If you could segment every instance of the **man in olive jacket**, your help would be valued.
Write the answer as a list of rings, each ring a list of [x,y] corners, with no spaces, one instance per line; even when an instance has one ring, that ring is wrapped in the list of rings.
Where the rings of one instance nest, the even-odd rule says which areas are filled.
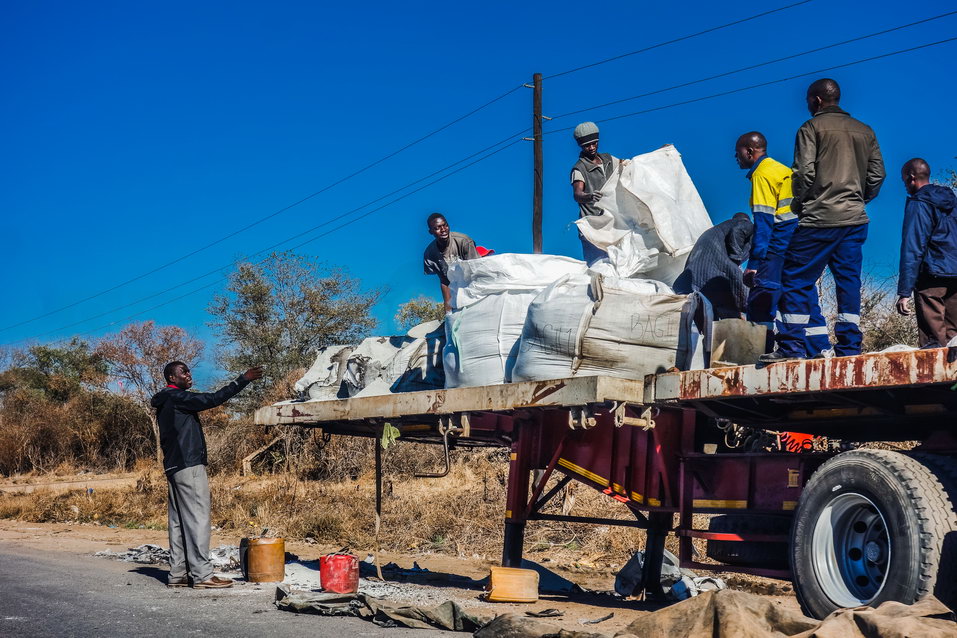
[[[876,137],[871,128],[855,119],[838,106],[841,97],[839,85],[833,79],[820,79],[811,84],[806,93],[807,106],[813,117],[802,125],[797,134],[794,156],[792,183],[793,194],[792,209],[798,216],[798,226],[788,246],[781,278],[782,294],[778,308],[782,322],[777,337],[778,351],[760,356],[759,360],[764,363],[820,356],[830,348],[826,323],[819,307],[816,283],[828,266],[835,281],[838,312],[835,328],[837,342],[833,352],[838,356],[849,356],[861,353],[862,335],[860,329],[862,247],[867,235],[868,221],[864,206],[877,196],[885,177],[884,165]]]
[[[193,384],[190,370],[184,362],[175,361],[165,365],[164,374],[168,386],[153,396],[151,403],[157,414],[164,468],[168,483],[168,527],[170,547],[170,570],[167,582],[168,587],[187,587],[191,580],[193,588],[223,588],[232,586],[232,580],[213,575],[209,555],[210,531],[210,494],[206,471],[207,459],[207,448],[198,413],[221,405],[237,394],[252,381],[261,378],[263,369],[256,367],[248,370],[231,383],[214,393],[189,392]]]

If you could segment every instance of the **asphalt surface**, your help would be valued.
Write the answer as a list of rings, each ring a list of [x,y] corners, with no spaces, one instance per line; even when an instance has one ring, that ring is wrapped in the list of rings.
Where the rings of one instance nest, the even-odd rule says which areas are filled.
[[[346,637],[433,638],[468,635],[449,631],[382,628],[358,618],[330,618],[279,611],[274,607],[275,586],[246,584],[223,590],[170,589],[165,586],[166,570],[156,566],[136,564],[68,552],[41,552],[6,543],[0,545],[0,636],[73,636],[80,637],[121,636],[180,636],[193,635],[233,637],[327,636]]]

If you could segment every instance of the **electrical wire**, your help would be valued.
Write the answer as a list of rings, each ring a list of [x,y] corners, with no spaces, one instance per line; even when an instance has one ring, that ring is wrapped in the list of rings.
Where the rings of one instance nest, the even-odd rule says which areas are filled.
[[[526,85],[520,84],[492,99],[386,155],[364,166],[360,169],[300,199],[215,240],[177,258],[101,291],[65,305],[16,323],[0,327],[1,332],[28,324],[64,311],[102,296],[161,271],[224,242],[281,214],[361,174],[477,113],[517,91]],[[813,0],[802,1],[756,14],[748,17],[664,42],[547,76],[546,79],[559,77],[628,57],[731,27],[812,2]]]
[[[464,114],[437,128],[394,151],[366,165],[350,174],[327,185],[295,202],[281,208],[242,227],[216,240],[141,274],[94,294],[25,320],[0,328],[1,332],[25,325],[61,312],[102,296],[170,267],[238,235],[312,199],[321,194],[363,173],[479,112],[524,87],[524,84],[520,84]]]
[[[957,40],[957,36],[946,39],[848,62],[768,81],[737,88],[691,99],[596,120],[596,122],[607,122],[677,107],[704,101],[785,82],[807,76],[821,74],[825,72],[857,65],[952,42]],[[542,135],[548,135],[573,130],[573,126],[546,131]]]
[[[328,235],[386,208],[408,197],[450,177],[511,147],[523,140],[517,139],[495,150],[436,179],[346,222],[315,237],[294,246],[288,250],[294,250]],[[100,331],[131,320],[143,314],[166,306],[179,300],[228,281],[228,277],[221,277],[215,281],[163,302],[137,312],[122,319],[110,322],[94,329],[76,334],[70,337],[91,335]],[[102,315],[88,318],[78,323],[84,323]],[[257,264],[265,261],[269,257],[257,261]],[[197,279],[176,286],[181,287]],[[151,298],[165,293],[158,293]]]
[[[269,252],[289,242],[312,233],[317,230],[356,213],[367,207],[399,193],[497,147],[528,130],[524,130],[512,135],[441,168],[436,171],[348,211],[332,217],[303,231],[294,234],[252,254],[250,258]],[[137,305],[219,273],[224,269],[233,267],[233,261],[157,292],[89,317],[37,335],[31,338],[38,338],[64,331],[91,321]],[[477,162],[473,162],[449,174],[454,174]],[[403,198],[424,188],[423,187],[406,194]],[[294,249],[305,244],[298,244],[288,250]],[[442,180],[437,180],[426,185],[428,186]],[[12,343],[28,340],[23,338]],[[522,140],[513,140],[513,144]],[[497,150],[504,150],[506,146]],[[395,203],[398,199],[388,204]]]
[[[802,0],[802,1],[760,13],[728,23],[710,28],[636,50],[577,67],[542,77],[543,80],[560,77],[602,65],[628,57],[647,52],[661,47],[691,39],[764,17],[776,13],[807,4],[814,0]]]
[[[632,96],[551,116],[552,121],[566,117],[614,105],[655,95],[748,71],[845,45],[876,37],[911,27],[937,20],[957,14],[956,10],[906,24],[812,49],[806,51],[743,67],[733,70]]]

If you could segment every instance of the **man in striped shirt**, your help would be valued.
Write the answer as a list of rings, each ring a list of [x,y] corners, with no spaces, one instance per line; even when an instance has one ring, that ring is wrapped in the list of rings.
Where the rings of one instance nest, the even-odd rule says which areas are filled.
[[[767,155],[767,140],[761,132],[751,131],[740,136],[736,142],[735,159],[741,169],[748,169],[747,177],[751,182],[750,206],[755,227],[750,256],[744,279],[751,288],[747,305],[747,317],[751,321],[763,324],[772,330],[781,290],[781,272],[788,245],[797,223],[797,217],[791,210],[792,191],[791,186],[792,170]]]

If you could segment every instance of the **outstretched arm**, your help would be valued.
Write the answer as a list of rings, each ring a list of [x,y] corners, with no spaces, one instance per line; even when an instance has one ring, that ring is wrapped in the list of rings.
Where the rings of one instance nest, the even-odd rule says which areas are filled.
[[[248,370],[228,385],[213,393],[197,393],[180,390],[176,395],[177,405],[191,411],[201,411],[213,408],[221,405],[237,394],[252,381],[262,377],[262,368],[258,366]]]

